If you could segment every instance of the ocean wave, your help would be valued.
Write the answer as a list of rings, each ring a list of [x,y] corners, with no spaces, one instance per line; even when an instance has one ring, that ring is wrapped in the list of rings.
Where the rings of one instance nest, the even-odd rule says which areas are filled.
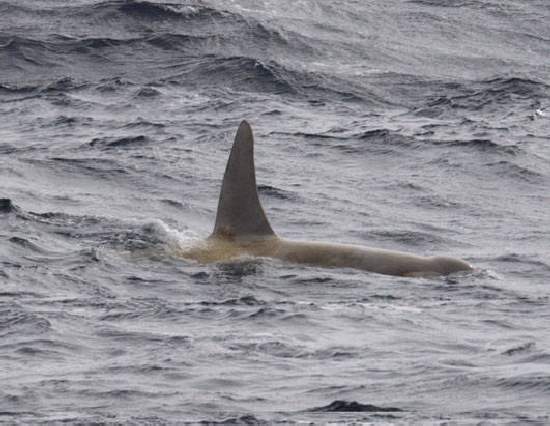
[[[9,213],[17,211],[17,208],[10,199],[6,198],[0,198],[0,213]]]
[[[34,220],[38,222],[52,224],[65,224],[69,226],[77,226],[81,225],[84,226],[99,225],[103,223],[101,218],[94,216],[78,215],[73,215],[62,212],[45,212],[41,213],[33,212],[24,212],[23,217],[28,220]]]
[[[138,344],[150,343],[158,345],[163,344],[161,345],[184,347],[189,347],[192,343],[192,338],[186,335],[167,335],[166,333],[142,332],[127,330],[112,326],[105,326],[97,331],[97,335],[119,343]],[[105,320],[106,321],[112,318],[108,315],[101,318]],[[127,317],[115,317],[111,319],[124,319]],[[132,319],[136,317],[130,316],[129,319]]]
[[[550,269],[550,265],[547,264],[538,260],[534,260],[532,255],[524,253],[512,252],[498,257],[494,260],[505,262],[518,263],[524,263],[534,265],[545,265]],[[539,256],[535,256],[535,258],[537,257]]]
[[[55,37],[56,43],[50,42],[50,48],[60,53],[102,54],[104,58],[109,58],[108,53],[111,52],[115,55],[122,51],[126,51],[129,54],[134,51],[138,51],[142,49],[149,49],[149,55],[152,55],[151,48],[157,48],[168,51],[186,51],[196,56],[199,47],[203,46],[211,40],[211,37],[205,36],[175,33],[160,33],[138,37],[122,38],[100,37],[79,38],[63,36],[59,36]]]
[[[254,296],[245,296],[238,298],[234,298],[221,301],[203,301],[199,302],[200,305],[207,306],[262,306],[268,304],[265,301],[256,299]]]
[[[413,199],[414,204],[424,208],[443,209],[456,210],[464,207],[463,205],[455,201],[451,198],[446,197],[438,194],[431,193],[417,196]],[[444,247],[453,244],[457,246],[458,242],[447,239],[441,239],[442,243],[444,242]]]
[[[333,347],[325,349],[321,349],[314,351],[306,351],[302,350],[296,357],[296,358],[312,360],[321,360],[340,361],[346,359],[356,358],[361,356],[361,352],[357,348],[349,347]]]
[[[506,144],[499,144],[489,139],[484,139],[472,138],[474,139],[452,140],[444,140],[440,142],[435,142],[448,146],[462,148],[472,148],[480,152],[504,154],[515,156],[522,151],[520,147],[516,145]]]
[[[314,412],[400,412],[404,410],[394,407],[386,407],[378,406],[370,404],[364,404],[354,401],[337,400],[325,406],[313,408],[307,411]]]
[[[504,389],[516,392],[526,391],[531,392],[550,394],[550,376],[546,375],[531,374],[519,375],[521,376],[497,379],[495,381],[495,385]]]
[[[517,145],[513,144],[499,144],[490,139],[482,139],[478,138],[466,139],[447,139],[431,138],[422,136],[410,136],[386,129],[374,129],[349,136],[362,140],[367,140],[370,144],[374,143],[394,146],[407,147],[411,149],[424,148],[428,145],[443,148],[464,149],[473,150],[486,153],[515,156],[522,152],[521,148]]]
[[[261,354],[268,355],[279,358],[296,358],[300,353],[301,348],[296,346],[289,345],[279,341],[267,341],[269,342],[253,343],[234,343],[229,346],[228,349],[233,352],[238,352],[244,354]]]
[[[0,335],[4,338],[9,335],[17,333],[28,336],[37,335],[41,335],[51,329],[51,323],[44,317],[26,310],[22,307],[15,303],[7,303],[2,301],[0,304]],[[4,341],[0,347],[3,353],[7,350],[12,350],[19,349],[6,341]],[[25,347],[34,344],[32,340],[21,344]]]
[[[74,215],[62,212],[37,212],[27,211],[14,205],[11,201],[5,201],[3,213],[14,212],[18,219],[39,225],[52,234],[67,239],[71,239],[77,244],[72,251],[60,251],[51,248],[42,240],[35,241],[20,235],[12,235],[8,240],[12,246],[22,251],[25,256],[32,256],[38,262],[58,262],[71,261],[88,263],[103,260],[97,247],[106,247],[117,250],[139,250],[154,247],[168,247],[175,244],[172,240],[179,238],[179,234],[174,235],[162,225],[155,222],[132,221],[128,222],[104,217],[89,215]],[[87,244],[83,248],[81,244]]]
[[[159,85],[172,84],[210,86],[304,97],[310,102],[320,105],[335,97],[342,101],[378,104],[385,101],[353,81],[317,72],[299,70],[271,59],[263,59],[261,45],[238,50],[248,50],[251,56],[225,56],[225,46],[234,44],[223,35],[184,34],[168,32],[157,32],[150,34],[126,38],[100,37],[85,37],[81,38],[63,35],[54,35],[47,41],[17,36],[9,38],[2,46],[0,37],[0,51],[9,50],[4,58],[8,67],[16,66],[19,71],[29,69],[25,64],[41,67],[50,67],[60,66],[60,70],[64,68],[63,62],[73,55],[77,55],[71,61],[78,74],[85,75],[89,70],[91,60],[96,64],[98,55],[112,67],[117,68],[121,54],[138,59],[156,60],[160,75],[165,74],[158,81]],[[284,49],[295,50],[276,30],[267,29],[264,25],[257,22],[251,25],[246,23],[246,31],[250,33],[250,39],[267,39]],[[89,82],[77,81],[74,76],[57,79],[44,87],[39,86],[34,88],[43,92],[66,92],[87,87]],[[101,91],[114,91],[121,87],[114,76],[98,85],[97,89]],[[146,89],[136,94],[141,97],[159,95],[155,89]],[[173,56],[176,52],[184,57],[174,64]],[[4,84],[0,91],[13,91],[10,85]],[[86,57],[77,59],[81,54]]]
[[[23,11],[24,12],[30,10],[21,5],[14,4],[10,2],[2,1],[0,1],[0,13],[4,13],[6,14],[12,12],[19,12]]]
[[[228,417],[221,420],[201,420],[196,422],[197,424],[202,425],[263,425],[267,425],[272,424],[272,421],[264,420],[253,415],[249,414],[247,415],[243,415],[236,417]]]
[[[100,28],[106,36],[96,37],[75,37],[75,31],[65,31],[59,35],[54,35],[51,41],[79,50],[109,48],[146,41],[166,49],[173,49],[184,41],[215,38],[218,42],[227,35],[238,34],[245,34],[247,39],[254,40],[252,46],[266,42],[284,47],[289,41],[280,31],[252,17],[222,9],[213,8],[200,3],[190,4],[125,0],[115,0],[92,4],[76,5],[62,8],[30,9],[6,5],[6,13],[30,14],[35,20],[46,14],[50,15],[49,20],[62,17],[78,20],[82,28],[81,35],[97,31],[86,31]],[[134,36],[124,38],[115,38],[111,36],[125,34]],[[182,34],[176,30],[184,27],[188,33]],[[123,31],[112,31],[113,27],[120,27]],[[301,44],[300,38],[293,38],[294,42]],[[38,39],[34,42],[41,43]]]
[[[68,92],[73,90],[87,87],[86,83],[78,81],[72,77],[67,76],[45,83],[44,85],[36,87],[42,92],[45,93],[56,93],[60,92],[63,93]]]
[[[35,267],[38,265],[58,263],[66,265],[80,263],[90,264],[100,261],[100,257],[96,248],[92,247],[80,248],[76,247],[70,250],[60,250],[55,244],[39,238],[35,238],[36,241],[16,235],[6,239],[6,242],[11,244],[12,249],[11,253],[17,257],[24,259],[27,266]],[[68,225],[64,227],[58,228],[52,232],[60,237],[79,238],[81,233]],[[70,277],[62,274],[60,277],[70,279]],[[17,269],[20,266],[14,265]]]
[[[347,139],[347,136],[338,135],[330,133],[320,133],[298,132],[289,133],[281,132],[271,132],[271,134],[289,135],[301,138],[308,139],[332,139],[336,140],[343,139]]]
[[[135,374],[146,375],[158,373],[161,374],[168,372],[174,371],[174,368],[155,364],[145,363],[147,364],[135,365],[123,365],[109,366],[103,369],[107,374]]]
[[[293,94],[297,92],[292,83],[293,77],[286,69],[275,62],[265,63],[250,57],[219,57],[215,55],[207,55],[192,62],[188,62],[180,66],[180,72],[162,79],[162,83],[172,83],[179,84],[183,82],[187,84],[190,77],[196,82],[200,80],[201,84],[222,85],[226,87],[252,90],[261,92],[263,91],[278,94]]]
[[[191,83],[198,85],[208,85],[248,91],[265,92],[280,95],[297,96],[317,104],[322,104],[330,99],[348,102],[358,102],[370,104],[379,104],[380,100],[352,82],[317,72],[302,71],[288,67],[274,60],[264,61],[250,56],[238,56],[228,57],[215,54],[206,54],[199,58],[167,68],[166,71],[173,71],[170,75],[161,79],[161,84],[189,85]]]
[[[120,0],[103,2],[90,7],[86,6],[75,8],[75,12],[85,15],[108,20],[112,19],[123,20],[127,18],[136,19],[146,25],[166,23],[172,26],[179,21],[185,21],[186,27],[193,31],[189,34],[169,34],[161,35],[157,43],[166,48],[172,48],[170,41],[178,43],[185,39],[199,38],[201,33],[208,33],[204,38],[212,36],[213,31],[205,31],[206,28],[214,27],[214,35],[218,39],[231,31],[219,31],[225,27],[239,30],[238,32],[245,33],[253,39],[255,45],[265,40],[278,45],[286,45],[289,41],[277,30],[272,28],[250,16],[246,17],[236,12],[212,7],[199,3],[191,4],[169,3],[155,3],[146,1]],[[150,40],[154,40],[158,36],[153,36]],[[164,26],[160,28],[166,29],[170,27]]]
[[[280,308],[267,306],[269,307],[262,307],[251,313],[247,315],[247,318],[256,320],[259,319],[266,319],[279,318],[287,314],[287,310]]]
[[[147,128],[151,128],[162,129],[167,126],[165,126],[165,124],[158,122],[147,120],[141,117],[137,117],[134,121],[129,122],[125,124],[120,127],[122,129],[132,129],[144,127]]]
[[[155,98],[161,96],[161,92],[158,90],[152,87],[143,87],[141,88],[135,92],[134,96],[137,98],[146,98],[144,99],[151,98]]]
[[[193,5],[187,5],[179,3],[155,3],[146,1],[128,0],[115,0],[102,2],[89,6],[84,6],[77,9],[80,13],[88,13],[92,11],[95,13],[123,15],[139,19],[148,20],[172,20],[203,19],[222,18],[230,14],[225,12],[199,4]]]
[[[500,176],[507,177],[518,180],[534,183],[538,183],[548,181],[548,177],[526,166],[521,165],[511,161],[503,160],[487,163],[484,165],[494,171],[494,173]]]
[[[437,118],[447,114],[457,115],[457,109],[472,112],[486,111],[494,114],[494,107],[502,105],[505,109],[521,100],[533,101],[547,96],[549,88],[545,83],[531,79],[516,77],[497,77],[490,79],[461,83],[456,87],[450,90],[448,94],[439,95],[427,99],[425,105],[419,107],[414,110],[415,115],[428,118]]]
[[[275,198],[279,200],[294,200],[297,198],[297,194],[293,192],[274,187],[269,185],[258,185],[257,187],[259,194]]]
[[[383,241],[386,240],[398,242],[406,245],[423,247],[427,246],[434,247],[440,246],[444,247],[448,245],[448,239],[431,233],[408,231],[372,231],[367,234]]]
[[[501,92],[523,96],[529,96],[540,91],[540,90],[549,89],[548,85],[542,82],[533,79],[517,77],[496,77],[491,79],[481,80],[482,84],[489,86],[486,90],[495,93]]]
[[[8,35],[0,34],[0,51],[8,52],[14,55],[19,53],[24,54],[23,49],[25,48],[39,50],[43,49],[48,50],[50,43],[38,40],[28,37],[23,37],[16,35]]]
[[[94,121],[94,119],[90,117],[78,116],[72,116],[60,115],[51,120],[46,121],[42,123],[40,127],[45,128],[51,127],[60,128],[71,128],[77,126],[83,127],[87,127],[91,126]],[[41,120],[37,120],[38,122],[43,121]]]
[[[8,237],[8,241],[14,245],[23,248],[26,252],[30,251],[38,253],[45,253],[48,251],[41,247],[36,243],[33,242],[26,238],[17,236]]]
[[[132,320],[143,320],[156,318],[159,319],[176,319],[184,315],[185,311],[172,307],[166,305],[157,300],[133,300],[115,309],[110,309],[108,314],[102,315],[100,321],[116,322]],[[161,338],[151,335],[135,336],[128,336],[129,339],[132,338],[150,341],[157,341]],[[189,336],[173,336],[170,338],[162,338],[166,342],[176,342],[179,338],[189,342]],[[157,280],[143,280],[150,284],[158,284]],[[126,334],[123,330],[120,333],[121,338]],[[136,280],[131,280],[132,276],[128,278],[132,283]]]
[[[84,398],[89,401],[91,399],[97,399],[110,401],[115,400],[122,401],[127,400],[140,399],[153,400],[161,398],[167,398],[178,394],[178,391],[168,391],[162,392],[157,390],[153,391],[148,391],[139,389],[119,388],[108,390],[102,390],[98,389],[89,389],[79,390],[74,392],[79,396]]]
[[[18,85],[4,83],[0,83],[0,94],[24,94],[31,93],[36,90],[37,86],[22,85],[16,86]]]
[[[272,132],[272,134],[289,135],[310,140],[309,143],[313,146],[321,146],[346,154],[359,154],[374,151],[380,152],[380,150],[390,152],[394,149],[404,147],[415,148],[424,144],[422,140],[400,134],[400,133],[384,129],[376,129],[365,131],[354,132],[352,129],[344,133],[332,129],[325,132],[312,133],[308,132],[295,132],[291,133],[281,132]]]
[[[118,62],[119,55],[123,52],[128,56],[144,56],[146,51],[149,58],[156,57],[163,51],[184,53],[190,56],[195,57],[208,47],[212,37],[206,36],[171,33],[157,33],[152,35],[124,38],[102,37],[75,37],[55,34],[48,37],[48,40],[39,40],[28,37],[18,36],[5,37],[0,35],[0,59],[8,68],[14,66],[21,69],[25,69],[25,64],[39,67],[54,66],[62,66],[64,61],[71,57],[77,67],[87,67],[90,60],[97,63],[98,59],[114,63]],[[0,88],[0,92],[13,91],[12,87],[4,83]],[[80,56],[88,57],[88,59],[76,58]]]
[[[129,173],[128,169],[115,160],[111,159],[95,157],[85,158],[63,157],[57,156],[53,156],[48,159],[41,160],[25,159],[25,161],[31,164],[36,163],[52,167],[56,169],[60,167],[70,171],[77,171],[88,175],[110,179],[114,176],[119,176],[128,175]]]
[[[0,66],[8,70],[12,70],[19,71],[27,69],[29,67],[41,68],[46,67],[53,67],[56,65],[50,53],[55,52],[55,47],[47,42],[19,36],[6,36],[0,34]]]
[[[477,1],[465,0],[409,0],[406,2],[410,3],[433,7],[433,6],[440,7],[456,8],[472,6],[473,5],[478,5],[481,3]]]
[[[125,78],[119,77],[114,77],[112,78],[106,78],[102,79],[95,85],[94,89],[100,92],[105,93],[114,92],[122,88],[131,87],[136,85],[136,83],[132,81]]]
[[[529,342],[527,343],[521,344],[505,350],[501,353],[504,355],[510,356],[523,355],[527,352],[531,352],[535,347],[535,343],[533,342]]]
[[[132,148],[150,144],[153,141],[148,136],[142,135],[135,136],[129,136],[117,138],[115,137],[107,137],[95,138],[88,144],[91,146],[97,148],[107,149],[114,148]]]
[[[116,47],[121,48],[125,44],[131,47],[144,43],[166,50],[177,50],[183,47],[194,47],[194,56],[201,56],[204,47],[219,47],[218,51],[222,52],[229,48],[234,51],[236,47],[234,41],[237,36],[240,43],[245,42],[245,50],[261,50],[262,46],[276,46],[291,50],[306,50],[311,47],[299,37],[293,37],[291,31],[288,37],[282,34],[278,29],[258,20],[251,16],[244,16],[238,13],[206,6],[202,4],[186,5],[171,3],[156,3],[144,1],[108,1],[92,5],[87,5],[70,7],[64,13],[82,20],[82,26],[91,30],[83,33],[98,33],[97,28],[102,28],[101,37],[79,37],[75,35],[69,35],[65,32],[54,39],[72,50],[85,52]],[[121,27],[122,31],[111,31],[114,26]]]

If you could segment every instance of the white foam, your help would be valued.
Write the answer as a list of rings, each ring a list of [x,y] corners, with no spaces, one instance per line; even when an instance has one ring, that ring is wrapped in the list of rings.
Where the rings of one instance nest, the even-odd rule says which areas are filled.
[[[161,242],[166,244],[170,249],[179,250],[195,244],[200,241],[200,237],[193,231],[189,229],[174,229],[160,219],[154,219],[144,222],[142,226],[143,231],[151,234]]]

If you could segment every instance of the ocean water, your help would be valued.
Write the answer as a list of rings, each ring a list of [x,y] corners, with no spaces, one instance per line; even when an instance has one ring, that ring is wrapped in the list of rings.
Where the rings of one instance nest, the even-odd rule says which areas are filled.
[[[232,1],[0,0],[0,423],[174,423],[361,422],[405,424],[550,424],[550,3],[546,0]],[[331,241],[464,258],[477,267],[474,273],[435,278],[400,278],[353,270],[316,268],[252,258],[229,264],[199,265],[177,257],[177,249],[209,235],[213,227],[222,175],[236,128],[246,118],[255,130],[257,179],[261,199],[276,233],[288,238]]]

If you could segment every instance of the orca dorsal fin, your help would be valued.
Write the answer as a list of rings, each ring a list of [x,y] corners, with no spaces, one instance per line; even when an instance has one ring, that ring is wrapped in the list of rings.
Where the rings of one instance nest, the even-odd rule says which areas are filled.
[[[251,126],[245,121],[241,121],[230,154],[223,179],[217,212],[215,225],[212,237],[232,239],[243,237],[265,237],[275,235],[260,203],[256,185],[254,159],[254,141]]]

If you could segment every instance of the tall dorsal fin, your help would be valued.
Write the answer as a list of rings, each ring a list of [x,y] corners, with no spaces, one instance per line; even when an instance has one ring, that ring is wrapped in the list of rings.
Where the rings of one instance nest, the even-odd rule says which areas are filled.
[[[225,171],[219,200],[215,226],[212,236],[224,238],[255,237],[273,236],[274,234],[259,200],[256,186],[253,143],[254,144],[252,129],[246,121],[242,121],[238,129]]]

